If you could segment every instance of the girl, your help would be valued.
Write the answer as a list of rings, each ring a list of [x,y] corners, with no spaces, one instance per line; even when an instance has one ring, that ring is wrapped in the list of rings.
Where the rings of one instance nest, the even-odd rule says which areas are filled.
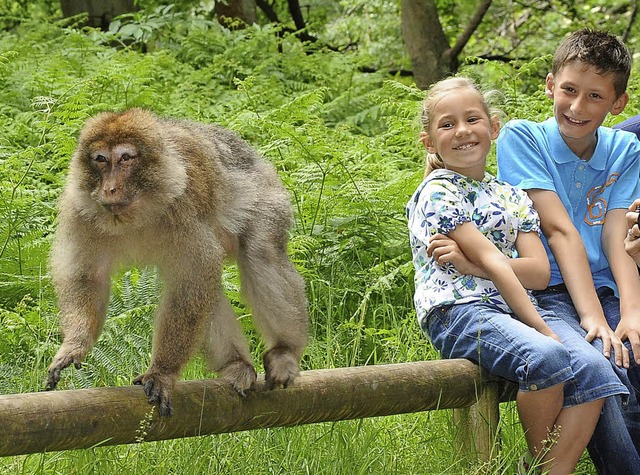
[[[420,326],[444,358],[466,358],[476,362],[493,374],[518,383],[517,408],[531,455],[539,460],[544,471],[554,475],[572,473],[596,425],[605,397],[628,393],[602,355],[554,314],[539,309],[526,289],[545,289],[550,279],[549,263],[539,236],[539,220],[525,192],[497,180],[486,172],[486,158],[499,131],[499,118],[490,111],[487,99],[470,79],[460,77],[443,80],[432,87],[423,105],[423,131],[420,137],[428,152],[426,176],[408,203],[407,212],[415,273],[415,304]]]

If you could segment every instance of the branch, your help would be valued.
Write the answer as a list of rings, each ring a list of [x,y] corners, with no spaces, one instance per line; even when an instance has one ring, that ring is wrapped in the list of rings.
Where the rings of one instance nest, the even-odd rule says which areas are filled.
[[[288,0],[289,10],[292,18],[296,27],[297,33],[296,33],[302,41],[306,41],[313,42],[318,41],[316,37],[309,34],[306,30],[306,24],[303,17],[301,10],[300,5],[298,0]]]
[[[492,0],[482,0],[478,6],[477,10],[464,30],[458,37],[454,45],[444,53],[445,58],[447,59],[449,64],[456,60],[481,22],[484,16],[492,3]]]
[[[274,10],[272,5],[265,0],[256,0],[256,6],[261,9],[269,21],[277,24],[281,23],[279,19],[275,10]]]
[[[631,17],[627,26],[622,39],[624,43],[627,43],[633,26],[637,17],[639,6],[638,0],[633,1],[633,9],[631,15]]]
[[[294,34],[301,40],[313,43],[317,41],[317,38],[304,31],[306,28],[306,24],[302,15],[298,0],[288,0],[290,13],[295,25],[295,30],[284,26],[282,22],[279,18],[272,4],[265,0],[256,0],[256,6],[261,9],[269,21],[274,24],[281,25],[282,31]],[[338,48],[329,48],[338,52]]]

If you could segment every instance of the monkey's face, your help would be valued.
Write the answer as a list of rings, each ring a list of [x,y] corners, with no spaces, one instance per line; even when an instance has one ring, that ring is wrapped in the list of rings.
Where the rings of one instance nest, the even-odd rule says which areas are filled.
[[[90,175],[90,184],[92,198],[115,216],[123,215],[134,203],[139,190],[140,179],[138,177],[141,159],[137,147],[131,143],[122,143],[114,145],[110,145],[102,141],[98,141],[91,145],[87,158]]]
[[[80,135],[76,152],[71,160],[67,194],[69,200],[82,216],[107,232],[121,232],[145,227],[161,219],[173,203],[187,188],[188,175],[185,161],[174,146],[172,140],[168,137],[167,126],[157,120],[153,114],[143,109],[131,109],[121,113],[104,112],[88,120]]]

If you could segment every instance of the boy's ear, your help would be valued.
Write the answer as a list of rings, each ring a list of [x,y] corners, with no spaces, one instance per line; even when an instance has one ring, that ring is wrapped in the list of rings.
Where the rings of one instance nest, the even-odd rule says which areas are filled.
[[[500,120],[498,116],[497,115],[493,115],[490,119],[491,123],[491,139],[493,140],[497,139],[498,136],[500,131]]]
[[[548,73],[545,80],[545,93],[549,98],[553,99],[554,77],[552,73]]]
[[[437,153],[437,152],[432,141],[427,132],[423,131],[420,134],[420,140],[423,144],[429,153]]]
[[[621,113],[627,105],[629,98],[628,94],[625,92],[617,98],[615,102],[614,102],[610,112],[613,115],[617,115]]]

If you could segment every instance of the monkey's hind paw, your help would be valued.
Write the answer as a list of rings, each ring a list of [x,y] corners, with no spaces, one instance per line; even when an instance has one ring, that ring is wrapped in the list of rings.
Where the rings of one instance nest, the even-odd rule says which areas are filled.
[[[220,376],[225,380],[230,382],[234,390],[242,397],[246,397],[248,392],[252,390],[256,381],[257,377],[256,371],[252,365],[242,360],[236,360],[229,363],[219,371]]]
[[[166,375],[152,374],[147,373],[139,376],[133,380],[133,384],[142,386],[150,404],[156,405],[160,416],[171,416],[173,413],[173,409],[171,397],[171,393],[175,382],[175,378]]]
[[[50,369],[47,376],[45,386],[45,391],[50,391],[55,390],[58,383],[60,379],[60,369],[56,368],[54,369]]]
[[[287,349],[275,347],[267,351],[263,356],[263,361],[265,370],[266,388],[270,390],[276,388],[286,388],[299,375],[299,370],[298,359]]]

